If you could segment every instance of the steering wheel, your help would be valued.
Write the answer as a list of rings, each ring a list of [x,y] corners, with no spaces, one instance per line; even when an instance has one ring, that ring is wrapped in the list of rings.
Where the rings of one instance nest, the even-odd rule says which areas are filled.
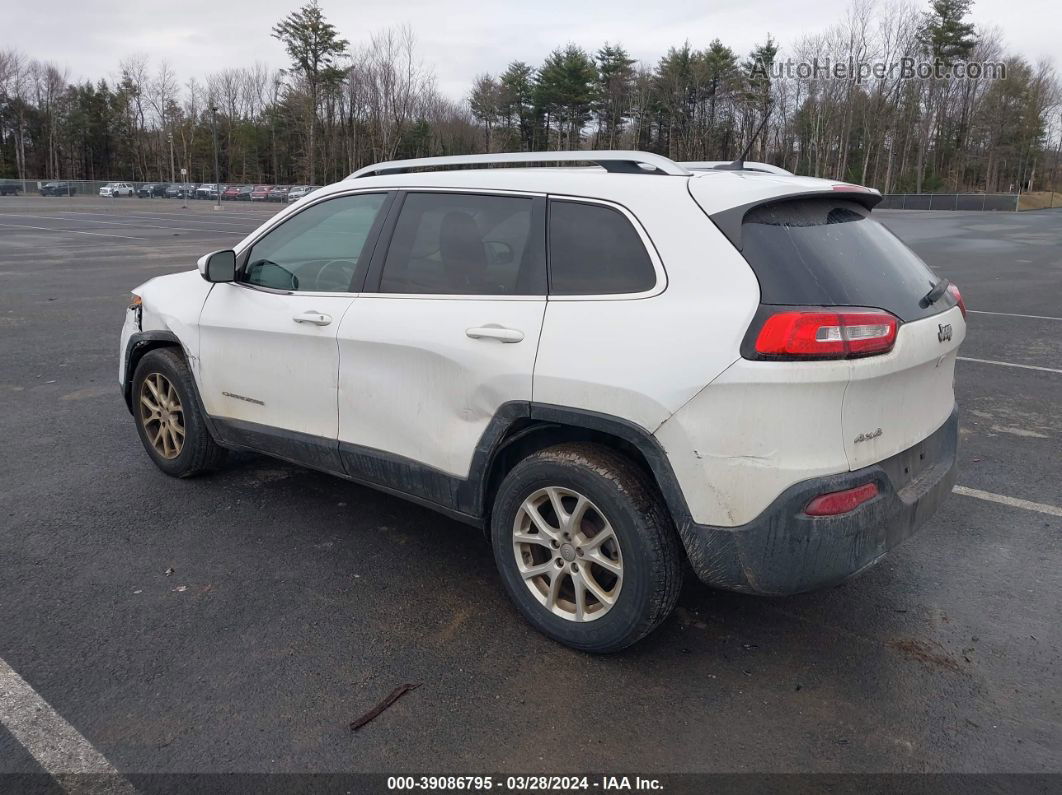
[[[333,291],[320,289],[324,280],[324,275],[329,268],[335,267],[339,267],[343,269],[343,276],[345,280],[345,286],[340,291],[345,292],[349,287],[350,281],[353,276],[356,265],[350,259],[331,259],[324,262],[318,270],[315,277],[316,284],[319,290],[323,292],[329,292]]]

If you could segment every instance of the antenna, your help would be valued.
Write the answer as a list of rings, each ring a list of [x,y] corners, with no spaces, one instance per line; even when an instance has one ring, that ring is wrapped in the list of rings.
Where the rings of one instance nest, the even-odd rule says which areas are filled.
[[[744,170],[744,161],[750,152],[753,145],[763,130],[770,117],[773,107],[773,102],[770,102],[767,107],[763,118],[750,140],[740,155],[735,161],[715,166],[714,169],[719,170]]]

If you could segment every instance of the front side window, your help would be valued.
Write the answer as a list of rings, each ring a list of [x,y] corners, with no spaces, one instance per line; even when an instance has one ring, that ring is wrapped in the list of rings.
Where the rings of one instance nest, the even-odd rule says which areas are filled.
[[[657,281],[653,263],[640,237],[628,218],[617,209],[602,205],[559,200],[552,200],[549,212],[549,253],[550,293],[554,295],[606,295],[643,292],[652,289]]]
[[[316,204],[284,221],[255,243],[250,250],[241,281],[252,285],[288,291],[345,292],[361,282],[367,263],[363,249],[386,198],[386,194],[375,193],[339,197]]]
[[[545,291],[544,255],[541,240],[535,241],[533,213],[534,199],[522,197],[441,193],[410,193],[405,197],[384,262],[380,286],[382,293],[456,295],[542,295]]]

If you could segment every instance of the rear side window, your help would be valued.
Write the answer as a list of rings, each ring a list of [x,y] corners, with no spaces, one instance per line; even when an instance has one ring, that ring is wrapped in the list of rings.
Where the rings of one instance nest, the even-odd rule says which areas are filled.
[[[549,212],[549,255],[550,293],[556,295],[603,295],[644,292],[651,289],[657,281],[652,261],[640,237],[626,216],[614,208],[601,205],[557,200],[552,200]]]
[[[859,306],[885,309],[906,322],[937,313],[947,306],[943,301],[925,309],[918,304],[938,279],[918,256],[879,223],[869,217],[869,211],[857,203],[829,198],[816,198],[778,202],[754,208],[745,215],[741,232],[742,253],[758,277],[763,304],[823,306]]]
[[[534,199],[521,197],[448,193],[410,193],[405,197],[385,259],[379,288],[382,293],[460,295],[545,295],[545,266],[540,219],[536,225],[533,211]]]

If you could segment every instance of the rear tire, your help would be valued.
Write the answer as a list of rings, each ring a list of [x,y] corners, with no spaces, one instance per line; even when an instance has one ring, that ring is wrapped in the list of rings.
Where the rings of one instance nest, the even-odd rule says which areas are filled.
[[[626,457],[603,445],[567,443],[535,453],[517,464],[502,482],[493,505],[491,531],[495,560],[507,591],[520,612],[539,631],[571,648],[600,653],[620,651],[643,638],[667,618],[677,602],[683,579],[681,548],[670,518],[649,478]]]
[[[150,351],[138,362],[133,379],[131,398],[137,430],[148,454],[159,469],[174,477],[191,477],[216,468],[224,461],[227,451],[215,442],[200,411],[193,377],[183,356],[176,348],[166,347]]]

